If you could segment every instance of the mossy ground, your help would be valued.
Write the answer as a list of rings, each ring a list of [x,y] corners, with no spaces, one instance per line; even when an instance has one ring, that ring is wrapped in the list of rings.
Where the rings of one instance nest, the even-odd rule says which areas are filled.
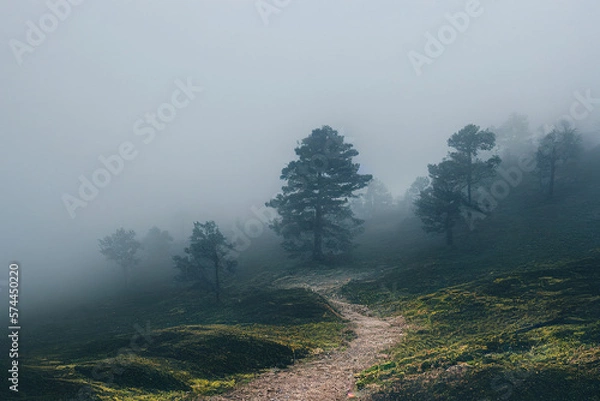
[[[189,400],[196,396],[221,393],[244,381],[251,379],[256,373],[268,368],[283,368],[298,359],[345,344],[351,336],[344,323],[324,299],[308,290],[300,289],[252,290],[217,305],[207,296],[191,289],[167,294],[139,294],[103,304],[78,315],[70,315],[35,327],[28,342],[36,345],[25,352],[21,392],[20,399],[35,400]]]
[[[594,252],[590,257],[573,261],[565,261],[552,264],[531,264],[504,274],[489,273],[486,277],[439,289],[428,294],[408,294],[398,282],[396,286],[380,284],[393,282],[392,275],[367,283],[350,283],[344,289],[344,294],[358,302],[366,302],[377,307],[382,314],[400,313],[407,319],[410,328],[403,342],[394,349],[389,360],[361,373],[358,382],[359,387],[375,387],[381,389],[375,400],[491,400],[512,398],[518,400],[600,400],[600,252]]]

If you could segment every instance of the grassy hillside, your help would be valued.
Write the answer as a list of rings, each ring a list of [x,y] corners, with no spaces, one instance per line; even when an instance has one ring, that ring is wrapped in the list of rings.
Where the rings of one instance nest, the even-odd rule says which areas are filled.
[[[407,335],[388,360],[361,373],[358,378],[358,386],[376,391],[375,400],[600,400],[600,217],[599,152],[597,148],[579,167],[576,180],[561,181],[560,190],[552,201],[539,194],[534,177],[526,177],[524,183],[499,204],[494,213],[476,226],[474,230],[462,229],[457,245],[451,250],[432,241],[426,251],[408,246],[401,239],[397,240],[397,263],[389,259],[379,266],[382,275],[374,279],[350,282],[343,289],[343,294],[354,302],[368,304],[384,315],[403,314],[410,325]]]
[[[267,368],[283,368],[296,360],[346,343],[351,334],[331,306],[318,295],[303,289],[265,289],[248,291],[219,305],[212,304],[212,295],[191,289],[168,293],[140,294],[61,316],[54,316],[53,321],[33,327],[26,343],[36,345],[26,350],[22,359],[27,362],[23,370],[21,400],[74,400],[78,399],[117,400],[188,400],[194,395],[221,393]]]
[[[346,286],[344,293],[358,302],[368,302],[379,307],[382,313],[401,313],[409,321],[410,329],[404,341],[393,351],[391,360],[361,373],[358,386],[384,385],[384,394],[375,399],[463,400],[500,399],[512,395],[519,400],[594,400],[600,392],[600,251],[589,257],[575,261],[524,266],[510,272],[447,287],[422,295],[407,295],[397,286],[378,291],[375,299],[372,284],[352,283]]]

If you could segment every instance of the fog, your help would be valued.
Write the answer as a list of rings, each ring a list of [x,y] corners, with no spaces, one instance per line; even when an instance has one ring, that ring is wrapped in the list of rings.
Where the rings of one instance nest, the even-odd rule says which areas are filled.
[[[280,171],[294,156],[294,145],[316,128],[329,124],[355,145],[362,171],[378,178],[400,197],[416,176],[427,174],[427,165],[446,155],[446,138],[468,123],[498,127],[513,111],[528,115],[532,132],[570,113],[579,93],[600,97],[598,31],[598,1],[486,0],[479,2],[422,0],[400,1],[329,0],[277,1],[273,0],[155,1],[128,0],[63,2],[55,1],[2,1],[0,15],[3,48],[0,52],[0,122],[2,129],[1,249],[5,265],[17,260],[22,267],[23,302],[53,298],[110,277],[108,265],[99,254],[97,240],[122,226],[136,230],[141,237],[154,225],[169,231],[178,240],[188,236],[194,220],[216,220],[228,235],[235,220],[243,221],[281,188]],[[119,154],[119,161],[96,195],[73,210],[65,205],[65,195],[80,199],[81,176],[90,181],[103,164],[100,159]],[[427,56],[428,32],[435,36],[449,24],[448,15],[464,14],[469,6],[473,14],[434,56]],[[598,112],[579,107],[578,127],[583,133],[598,127]],[[418,67],[410,56],[416,52],[430,60]],[[165,118],[153,126],[149,119],[160,110]],[[51,6],[61,18],[47,19]]]

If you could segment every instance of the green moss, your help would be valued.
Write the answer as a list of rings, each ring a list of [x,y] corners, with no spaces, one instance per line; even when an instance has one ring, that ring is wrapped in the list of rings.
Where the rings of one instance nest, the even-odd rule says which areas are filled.
[[[120,322],[131,315],[132,310],[121,308],[122,315],[94,315],[96,332],[86,332],[84,321],[82,337],[71,336],[68,342],[49,342],[41,342],[26,356],[31,366],[23,374],[23,381],[28,383],[28,391],[36,400],[77,398],[77,394],[85,387],[88,399],[109,400],[187,400],[193,394],[211,395],[227,391],[238,383],[246,381],[264,369],[288,366],[298,359],[346,344],[352,335],[335,310],[320,296],[303,289],[279,290],[250,291],[238,301],[232,300],[220,306],[210,304],[204,309],[195,311],[197,300],[176,298],[168,302],[157,298],[143,307],[135,303],[130,306],[143,318],[148,318],[151,331],[148,342],[141,337],[130,320],[128,326]],[[48,333],[61,330],[71,335],[79,329],[80,322],[73,321],[71,327],[47,325],[42,328]],[[169,312],[175,310],[187,310],[191,318],[180,313],[161,315],[157,311]]]
[[[599,335],[600,300],[600,256],[574,261],[523,267],[508,274],[493,276],[446,288],[424,295],[397,295],[393,297],[380,291],[377,303],[373,304],[382,314],[400,311],[409,322],[408,332],[403,341],[393,351],[390,360],[362,372],[357,379],[359,387],[375,386],[381,390],[380,399],[480,400],[486,397],[496,400],[509,393],[518,400],[558,399],[565,400],[593,399],[599,394],[600,372],[600,339]],[[352,283],[345,289],[346,293],[364,293],[360,283]],[[368,293],[376,283],[364,283]]]
[[[159,390],[165,391],[184,390],[189,390],[189,386],[170,372],[162,368],[160,364],[143,358],[136,357],[131,360],[127,360],[119,361],[117,365],[110,362],[74,366],[74,372],[84,376],[89,379],[106,383],[122,388],[137,388],[150,391]]]

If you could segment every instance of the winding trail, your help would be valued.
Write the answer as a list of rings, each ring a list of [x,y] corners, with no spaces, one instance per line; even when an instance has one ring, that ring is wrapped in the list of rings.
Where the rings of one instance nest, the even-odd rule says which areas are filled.
[[[354,375],[376,363],[387,356],[382,353],[401,340],[405,321],[400,317],[382,319],[372,315],[366,306],[350,304],[334,297],[328,297],[329,301],[341,315],[350,321],[350,328],[355,332],[356,336],[345,349],[338,349],[328,353],[300,361],[286,369],[268,371],[260,375],[253,381],[237,388],[228,394],[204,398],[211,401],[241,400],[280,401],[333,401],[353,399],[358,400],[368,400],[368,394],[360,394],[354,393],[355,380]],[[321,281],[317,286],[304,283],[302,286],[310,288],[326,296],[340,281],[334,283]],[[296,283],[288,286],[300,286]]]

